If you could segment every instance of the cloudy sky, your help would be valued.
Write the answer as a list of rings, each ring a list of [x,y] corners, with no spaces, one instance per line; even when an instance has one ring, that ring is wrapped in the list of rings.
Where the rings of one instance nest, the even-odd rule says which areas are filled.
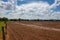
[[[13,18],[17,18],[28,19],[32,20],[30,19],[44,19],[42,20],[46,19],[44,20],[55,19],[60,20],[60,0],[0,0],[0,17],[6,17],[10,19]]]

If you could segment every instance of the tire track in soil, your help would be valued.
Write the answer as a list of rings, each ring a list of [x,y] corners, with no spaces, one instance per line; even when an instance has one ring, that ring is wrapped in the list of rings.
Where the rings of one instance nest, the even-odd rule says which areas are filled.
[[[38,28],[47,30],[58,31],[60,32],[60,29],[55,28],[51,27],[53,28],[48,27],[40,26],[29,24],[20,23],[16,23],[14,24],[21,25],[32,27],[33,25],[34,28]]]
[[[28,32],[25,32],[21,30],[19,31],[20,30],[16,31],[16,29],[18,29],[18,27],[16,27],[16,29],[14,29],[15,32],[18,33],[18,35],[22,37],[22,40],[24,40],[23,34],[25,35],[25,34],[27,34]],[[36,37],[33,36],[36,39]],[[15,28],[14,26],[13,28]],[[21,33],[21,36],[20,33]],[[24,33],[22,34],[22,33]],[[12,28],[11,28],[12,29]],[[30,35],[29,36],[30,36]]]
[[[45,35],[44,34],[43,35],[38,36],[39,35],[39,31],[38,31],[38,35],[34,33],[36,33],[35,30],[38,30],[32,27],[26,26],[25,25],[21,25],[22,24],[18,25],[14,23],[10,23],[8,24],[8,30],[10,30],[10,35],[13,35],[13,36],[11,36],[13,40],[57,40],[57,38],[55,38],[54,36],[53,37],[51,37],[49,35],[46,35],[46,34]],[[50,33],[51,36],[54,34],[56,36],[58,35],[52,32],[52,33],[50,31],[48,33]],[[51,38],[54,38],[54,39]],[[42,36],[40,37],[40,36]],[[60,40],[58,39],[58,40]],[[43,30],[44,31],[44,30]],[[47,32],[46,32],[47,33]],[[52,35],[51,34],[52,34]],[[50,37],[50,38],[49,38]],[[34,39],[33,38],[34,38]]]
[[[18,34],[14,29],[9,27],[7,30],[9,30],[10,34],[12,38],[12,40],[21,40],[19,35]]]

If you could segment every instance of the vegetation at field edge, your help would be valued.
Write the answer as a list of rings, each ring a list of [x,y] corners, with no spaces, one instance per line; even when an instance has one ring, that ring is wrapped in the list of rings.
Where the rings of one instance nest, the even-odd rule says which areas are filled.
[[[4,21],[0,21],[0,40],[2,40],[2,26],[5,26]]]

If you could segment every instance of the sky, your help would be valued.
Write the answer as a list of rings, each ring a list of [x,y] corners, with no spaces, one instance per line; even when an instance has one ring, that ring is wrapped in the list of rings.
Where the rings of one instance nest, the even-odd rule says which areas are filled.
[[[46,20],[55,19],[53,20],[57,19],[55,20],[60,20],[60,0],[0,0],[0,17],[6,17],[10,19],[14,19],[12,18],[17,19],[19,18],[24,19],[30,19],[28,20],[37,19]]]

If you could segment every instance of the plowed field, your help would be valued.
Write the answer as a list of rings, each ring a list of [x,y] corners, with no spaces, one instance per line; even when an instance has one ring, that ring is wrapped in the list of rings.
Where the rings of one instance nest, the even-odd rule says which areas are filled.
[[[7,29],[9,36],[9,40],[60,40],[60,22],[58,21],[19,21],[21,22],[17,21],[13,22],[14,21],[10,22],[12,21],[8,22],[7,23]]]

